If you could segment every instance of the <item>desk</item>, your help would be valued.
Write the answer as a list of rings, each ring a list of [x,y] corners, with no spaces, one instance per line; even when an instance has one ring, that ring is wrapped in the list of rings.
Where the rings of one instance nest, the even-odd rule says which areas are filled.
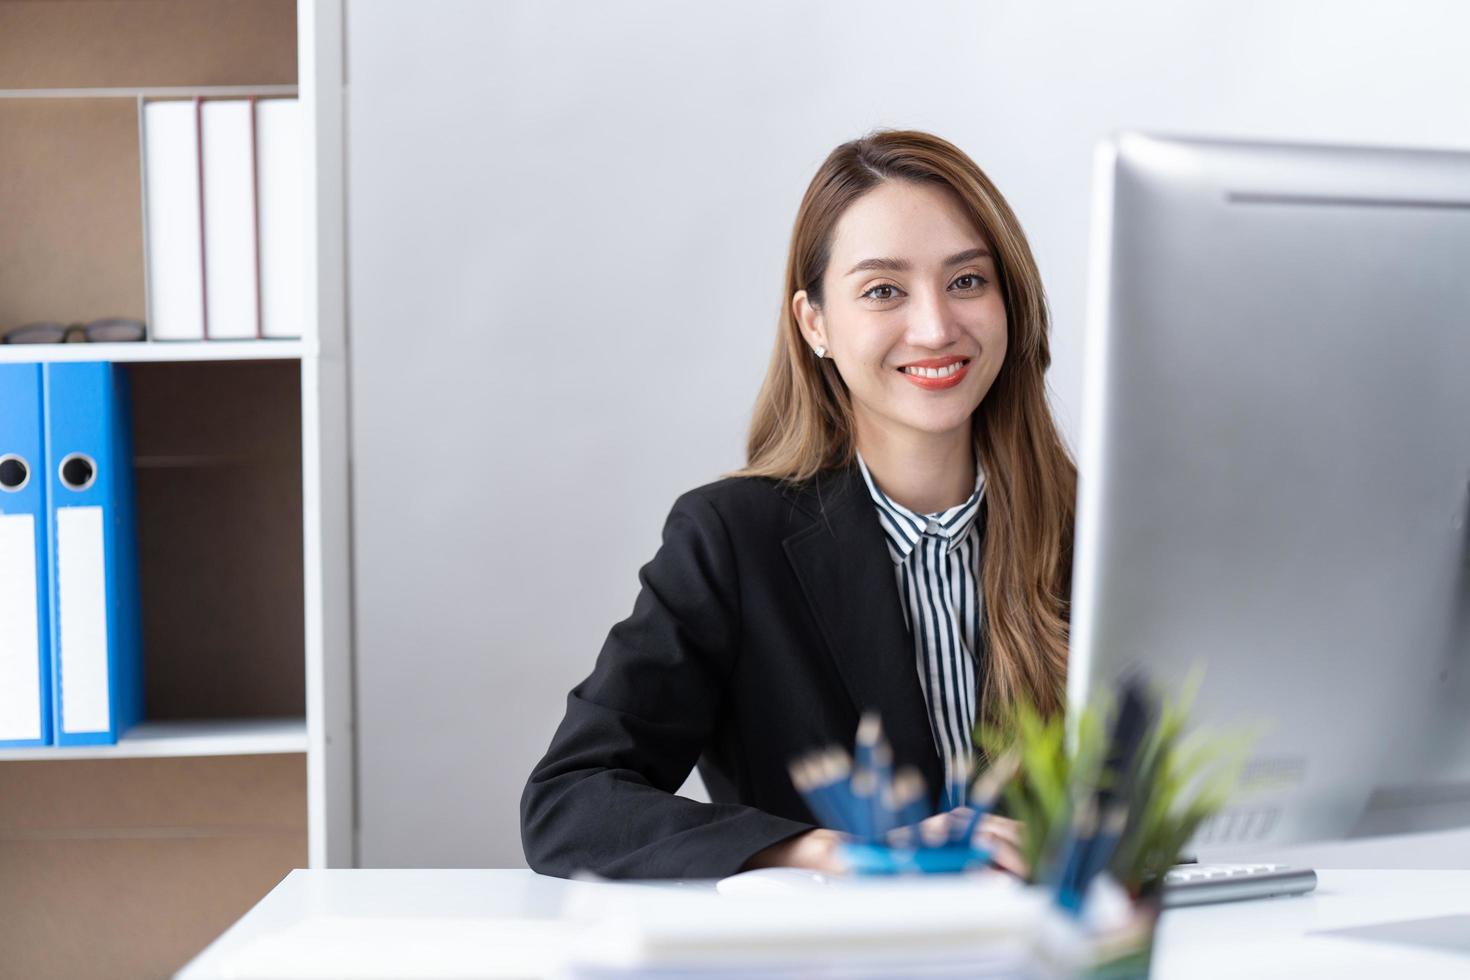
[[[180,980],[235,980],[242,977],[534,977],[543,975],[553,957],[560,931],[555,920],[567,883],[523,870],[296,870],[179,974]],[[1470,942],[1470,871],[1322,870],[1312,895],[1170,910],[1163,915],[1153,976],[1165,980],[1208,980],[1215,977],[1267,978],[1412,976],[1418,980],[1470,977],[1470,953],[1433,948],[1457,929],[1462,943]],[[1419,945],[1334,933],[1383,923],[1427,920],[1421,926],[1398,927],[1399,933],[1418,934]]]

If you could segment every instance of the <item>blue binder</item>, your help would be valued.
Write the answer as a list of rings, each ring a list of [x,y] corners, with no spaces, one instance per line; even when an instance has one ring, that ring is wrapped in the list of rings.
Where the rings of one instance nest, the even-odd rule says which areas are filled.
[[[57,745],[111,744],[142,716],[141,636],[133,491],[131,423],[126,373],[111,362],[50,363],[44,366],[48,524],[48,562],[51,573],[51,664],[54,740]]]
[[[40,364],[0,364],[0,746],[30,746],[51,744],[51,722],[47,550],[47,518],[43,415],[42,371]]]

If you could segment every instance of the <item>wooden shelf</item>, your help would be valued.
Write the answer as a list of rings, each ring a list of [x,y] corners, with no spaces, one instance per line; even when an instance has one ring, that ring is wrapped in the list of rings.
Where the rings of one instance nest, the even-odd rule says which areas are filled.
[[[306,725],[303,718],[144,722],[128,730],[116,745],[15,748],[0,749],[0,761],[206,756],[304,753],[307,749]]]
[[[126,343],[4,344],[0,344],[0,362],[38,363],[64,361],[167,362],[269,360],[298,360],[316,353],[306,341],[293,339],[268,340],[217,341],[150,341]]]

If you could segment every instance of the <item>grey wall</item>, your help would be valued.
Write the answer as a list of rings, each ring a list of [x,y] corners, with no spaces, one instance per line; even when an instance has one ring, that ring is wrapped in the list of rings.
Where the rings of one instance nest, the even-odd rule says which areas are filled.
[[[771,346],[787,237],[804,184],[832,146],[878,125],[929,128],[965,148],[1007,194],[1027,228],[1050,293],[1055,321],[1054,405],[1068,434],[1078,431],[1090,145],[1114,127],[1271,138],[1470,147],[1469,8],[1449,3],[926,3],[372,2],[349,0],[347,21],[350,302],[360,861],[363,866],[520,866],[517,807],[521,785],[560,717],[566,690],[587,672],[609,626],[627,613],[673,497],[740,465],[745,423]]]

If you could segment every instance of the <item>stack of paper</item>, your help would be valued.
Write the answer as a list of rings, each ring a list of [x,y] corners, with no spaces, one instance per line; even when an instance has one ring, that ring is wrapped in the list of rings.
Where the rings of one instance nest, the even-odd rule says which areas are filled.
[[[817,889],[757,897],[724,895],[690,886],[607,889],[593,884],[572,893],[564,917],[581,925],[563,967],[565,976],[577,978],[643,976],[732,977],[758,975],[765,977],[1038,977],[1071,975],[1076,964],[1051,934],[1058,916],[1048,894],[995,872],[977,875],[835,880]]]

